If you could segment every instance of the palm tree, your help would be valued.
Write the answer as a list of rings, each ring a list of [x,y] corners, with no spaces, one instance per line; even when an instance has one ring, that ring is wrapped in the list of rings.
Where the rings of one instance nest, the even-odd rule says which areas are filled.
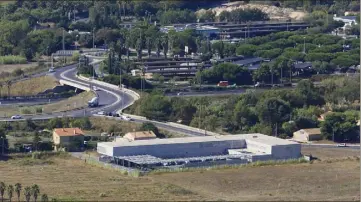
[[[162,42],[160,38],[161,37],[157,37],[155,40],[156,53],[158,58],[160,57],[161,50],[162,46]]]
[[[20,194],[22,189],[22,185],[20,183],[16,183],[15,186],[15,191],[17,195],[18,199],[19,202],[20,200]]]
[[[40,190],[38,185],[37,184],[33,184],[35,185],[32,185],[31,190],[31,192],[33,196],[35,202],[37,201],[37,198],[40,193]]]
[[[167,54],[169,46],[168,48],[168,37],[169,36],[165,35],[162,42],[163,50],[165,59],[166,57],[167,59]]]
[[[5,183],[4,182],[0,182],[0,194],[3,202],[4,199],[5,198],[3,198],[6,187]]]
[[[146,46],[148,53],[148,57],[150,57],[151,53],[152,45],[153,47],[152,39],[149,37],[147,37],[146,40]]]
[[[14,189],[13,185],[9,185],[7,189],[7,193],[9,198],[9,201],[11,202],[13,195]]]
[[[31,188],[28,186],[24,188],[24,194],[26,201],[27,202],[29,202],[31,197]]]
[[[41,202],[48,202],[48,198],[47,194],[42,194],[41,198]]]

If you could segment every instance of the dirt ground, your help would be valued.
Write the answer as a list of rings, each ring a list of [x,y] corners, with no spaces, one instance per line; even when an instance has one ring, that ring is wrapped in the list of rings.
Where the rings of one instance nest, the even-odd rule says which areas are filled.
[[[312,154],[312,156],[316,157],[322,160],[335,159],[335,158],[340,159],[347,157],[361,156],[360,155],[360,150],[348,148],[322,148],[302,147],[302,153],[305,155]]]
[[[12,160],[0,162],[0,179],[7,184],[21,183],[25,187],[35,183],[39,185],[42,193],[46,193],[51,198],[67,200],[75,199],[79,200],[118,201],[145,200],[149,201],[174,200],[238,200],[256,200],[260,201],[279,200],[359,200],[360,188],[360,171],[359,161],[355,160],[336,161],[331,163],[321,162],[287,165],[237,168],[175,173],[153,174],[143,177],[135,178],[123,175],[119,172],[89,165],[80,160],[71,158],[59,158],[35,162],[20,160]]]

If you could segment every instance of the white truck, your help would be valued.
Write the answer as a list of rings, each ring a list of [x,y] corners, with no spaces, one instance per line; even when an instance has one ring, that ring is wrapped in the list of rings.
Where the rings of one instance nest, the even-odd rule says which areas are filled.
[[[97,107],[99,104],[99,98],[98,97],[94,97],[89,101],[88,102],[88,106],[91,107]]]

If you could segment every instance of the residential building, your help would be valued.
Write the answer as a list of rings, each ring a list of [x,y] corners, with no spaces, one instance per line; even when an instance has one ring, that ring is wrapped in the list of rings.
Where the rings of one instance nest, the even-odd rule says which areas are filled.
[[[131,141],[140,140],[144,140],[155,139],[157,138],[153,131],[138,131],[136,132],[131,132],[127,133],[122,137],[124,138]]]
[[[54,150],[56,151],[65,150],[70,151],[74,151],[78,150],[83,147],[84,141],[84,132],[79,128],[56,128],[53,130],[53,134]]]
[[[307,129],[302,129],[297,131],[293,133],[293,140],[295,140],[301,142],[305,142],[321,140],[322,138],[321,132],[320,128],[311,128]]]

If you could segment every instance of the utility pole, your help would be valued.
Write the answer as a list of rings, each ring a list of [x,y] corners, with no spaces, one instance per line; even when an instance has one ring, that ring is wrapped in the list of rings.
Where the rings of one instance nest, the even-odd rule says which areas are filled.
[[[62,31],[62,48],[64,52],[65,49],[65,39],[64,28]]]

